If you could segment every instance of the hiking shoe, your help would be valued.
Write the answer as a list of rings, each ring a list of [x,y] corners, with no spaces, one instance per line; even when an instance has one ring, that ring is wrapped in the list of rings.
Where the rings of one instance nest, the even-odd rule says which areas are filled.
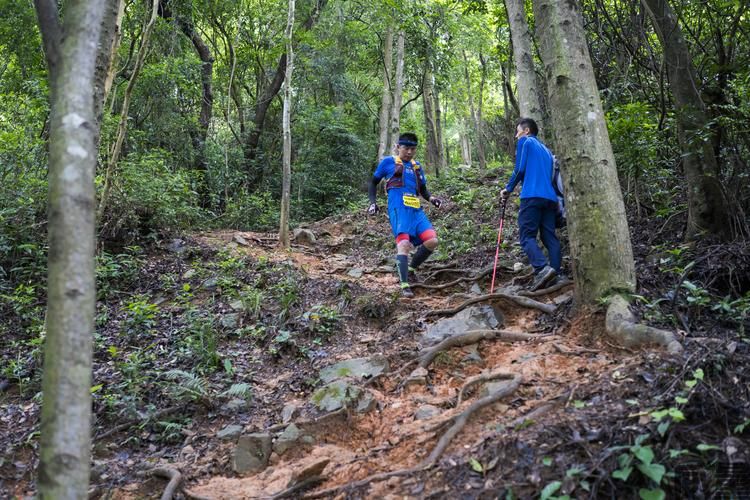
[[[415,295],[413,291],[411,289],[408,283],[402,283],[401,286],[401,296],[404,298],[413,298]]]
[[[552,280],[556,275],[556,271],[549,266],[545,266],[543,269],[536,274],[532,283],[530,287],[530,291],[536,291],[542,288]]]

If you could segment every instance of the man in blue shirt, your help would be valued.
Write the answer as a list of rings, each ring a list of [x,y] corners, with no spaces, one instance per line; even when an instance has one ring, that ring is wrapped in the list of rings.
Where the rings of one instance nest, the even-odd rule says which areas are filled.
[[[532,291],[539,289],[553,280],[560,271],[561,263],[560,243],[555,232],[555,222],[558,206],[556,193],[552,185],[553,165],[553,156],[547,147],[537,138],[538,126],[532,118],[523,118],[518,122],[516,136],[517,144],[515,168],[511,177],[506,186],[501,192],[501,198],[507,199],[518,183],[522,182],[518,220],[520,241],[522,247],[534,269],[535,276],[531,286]],[[537,242],[538,233],[550,257],[548,261]]]
[[[388,215],[396,243],[398,272],[402,296],[409,298],[414,296],[409,284],[409,274],[415,270],[431,255],[438,245],[437,235],[432,225],[420,205],[419,195],[439,208],[442,200],[431,195],[427,189],[425,175],[420,163],[414,159],[418,141],[416,134],[406,132],[400,135],[397,147],[397,156],[389,156],[382,159],[373,176],[369,189],[370,205],[367,212],[371,215],[376,214],[379,210],[376,200],[377,187],[381,180],[385,177],[388,200]],[[408,255],[415,246],[418,247],[409,266]]]

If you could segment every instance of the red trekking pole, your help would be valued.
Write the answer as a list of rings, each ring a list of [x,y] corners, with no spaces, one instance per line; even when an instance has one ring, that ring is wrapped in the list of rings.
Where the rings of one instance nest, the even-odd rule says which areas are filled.
[[[496,248],[496,252],[494,260],[493,270],[490,293],[492,294],[494,291],[494,285],[495,281],[497,264],[498,260],[500,246],[502,241],[502,232],[507,201],[507,197],[502,201],[501,210],[499,228]]]

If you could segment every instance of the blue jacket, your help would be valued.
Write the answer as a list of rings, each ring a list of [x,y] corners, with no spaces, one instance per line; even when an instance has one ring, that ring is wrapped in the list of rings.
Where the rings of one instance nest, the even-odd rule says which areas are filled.
[[[552,185],[553,163],[553,158],[548,148],[534,136],[526,136],[520,138],[517,143],[515,168],[505,189],[511,193],[518,183],[522,182],[520,198],[543,198],[557,202],[557,196]]]
[[[403,163],[402,186],[389,188],[387,190],[389,208],[393,206],[403,206],[402,198],[405,193],[416,197],[422,194],[425,198],[429,198],[426,188],[426,178],[423,170],[420,164],[415,160]],[[373,182],[376,186],[382,178],[390,180],[393,177],[396,170],[396,164],[393,156],[386,156],[379,164],[373,176]],[[423,186],[420,191],[419,185]]]

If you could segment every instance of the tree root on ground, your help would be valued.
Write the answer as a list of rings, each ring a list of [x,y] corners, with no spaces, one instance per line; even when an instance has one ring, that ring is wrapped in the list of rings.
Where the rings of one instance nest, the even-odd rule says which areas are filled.
[[[583,348],[572,349],[568,349],[568,348],[558,343],[554,343],[553,346],[559,353],[564,354],[579,355],[588,353],[597,354],[601,352],[600,350]]]
[[[410,285],[414,288],[419,288],[431,290],[439,290],[448,288],[464,282],[474,282],[479,280],[487,276],[492,273],[492,268],[488,268],[483,270],[472,276],[458,278],[450,282],[442,284],[436,285],[430,285],[423,283],[416,283]]]
[[[515,375],[506,371],[492,371],[494,372],[483,373],[469,378],[464,384],[459,391],[457,400],[456,407],[460,406],[463,401],[464,395],[467,390],[477,384],[488,381],[501,379],[502,380],[510,380],[514,379]]]
[[[657,344],[665,347],[670,354],[678,354],[683,351],[683,347],[672,332],[655,328],[637,323],[635,318],[630,310],[627,300],[621,295],[617,294],[610,297],[605,320],[607,334],[617,342],[627,347],[634,347],[649,344]]]
[[[426,277],[425,280],[430,280],[436,278],[438,275],[446,273],[461,274],[470,274],[476,271],[475,269],[467,268],[441,268],[443,269],[438,269],[433,272]],[[500,265],[496,268],[500,270],[512,271],[512,268],[505,266],[500,266]],[[492,268],[490,268],[489,272],[492,272]],[[486,270],[481,271],[485,272]]]
[[[463,334],[449,337],[420,354],[418,358],[420,367],[427,368],[439,353],[451,348],[474,344],[482,340],[501,340],[507,342],[515,342],[533,340],[545,337],[541,335],[536,335],[500,330],[473,330]]]
[[[510,427],[516,427],[530,421],[533,421],[552,410],[566,403],[572,396],[572,391],[567,391],[537,406],[534,409],[522,416],[514,420],[510,425]]]
[[[302,498],[315,498],[330,497],[342,491],[349,489],[355,489],[369,484],[373,482],[381,481],[395,477],[408,475],[424,471],[432,467],[446,450],[453,438],[461,431],[473,414],[482,409],[515,392],[522,382],[522,377],[518,375],[511,375],[512,381],[507,387],[474,402],[465,410],[452,418],[453,424],[441,437],[429,456],[419,464],[411,468],[376,474],[367,477],[361,480],[312,493]]]
[[[182,479],[181,473],[176,469],[169,467],[159,467],[146,471],[140,471],[137,475],[141,477],[146,476],[156,476],[169,479],[169,481],[160,499],[163,500],[171,500],[173,497],[176,490],[180,484]]]
[[[554,292],[562,289],[566,287],[574,284],[574,282],[570,280],[563,280],[547,288],[534,291],[523,291],[519,292],[519,295],[527,297],[537,297],[547,295]]]
[[[552,314],[556,310],[555,306],[539,302],[527,297],[500,292],[478,296],[468,300],[452,308],[435,310],[427,312],[426,316],[441,315],[454,315],[469,306],[478,303],[498,299],[508,300],[519,306],[535,309],[539,310],[547,314]]]

